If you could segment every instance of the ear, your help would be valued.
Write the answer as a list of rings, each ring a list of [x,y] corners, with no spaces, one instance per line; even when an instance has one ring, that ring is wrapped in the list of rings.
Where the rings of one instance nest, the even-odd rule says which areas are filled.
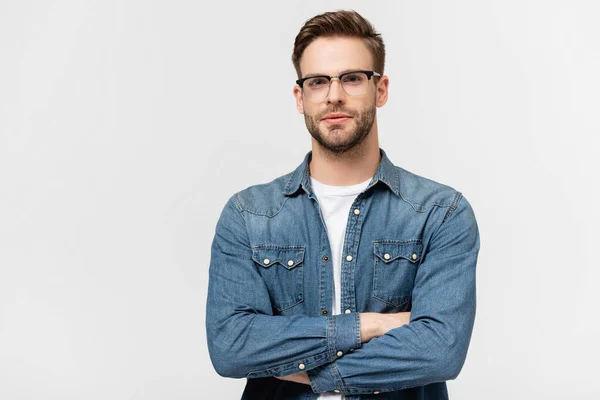
[[[300,86],[296,84],[293,89],[293,93],[296,99],[296,107],[299,113],[304,114],[303,101],[302,90]]]
[[[381,107],[386,104],[388,97],[389,78],[385,75],[384,75],[379,78],[379,81],[377,85],[376,104],[377,107]]]

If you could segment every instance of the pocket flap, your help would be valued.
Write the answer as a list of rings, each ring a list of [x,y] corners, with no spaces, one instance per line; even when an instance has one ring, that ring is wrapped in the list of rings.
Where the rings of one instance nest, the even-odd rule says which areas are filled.
[[[261,246],[253,248],[252,259],[263,267],[267,268],[272,266],[273,264],[278,263],[288,269],[292,269],[303,262],[305,250],[305,247],[271,246]]]
[[[422,253],[422,240],[402,241],[382,241],[374,242],[374,254],[387,264],[399,258],[404,258],[412,263],[416,263],[421,259]]]

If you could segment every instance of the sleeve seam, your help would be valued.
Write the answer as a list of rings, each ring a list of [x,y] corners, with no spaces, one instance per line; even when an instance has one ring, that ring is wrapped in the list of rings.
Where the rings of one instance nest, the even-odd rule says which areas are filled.
[[[457,191],[454,198],[452,203],[446,213],[442,222],[443,223],[449,218],[458,207],[458,205],[462,199],[463,197],[462,193],[458,191]]]
[[[449,207],[442,221],[437,228],[436,228],[431,237],[432,239],[430,240],[434,240],[437,236],[439,232],[442,228],[444,224],[450,217],[458,207],[459,204],[463,198],[462,192],[456,191],[454,199],[452,203]]]
[[[360,330],[361,327],[360,322],[360,313],[356,312],[355,322],[356,324],[356,339],[357,339],[355,348],[359,348],[362,347],[361,337]]]

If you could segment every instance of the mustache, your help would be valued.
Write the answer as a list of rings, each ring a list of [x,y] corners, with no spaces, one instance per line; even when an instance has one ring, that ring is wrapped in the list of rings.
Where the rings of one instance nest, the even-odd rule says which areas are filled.
[[[342,113],[355,117],[357,116],[357,113],[351,110],[346,109],[338,107],[334,108],[329,109],[318,115],[318,118],[321,119],[325,117],[327,115],[331,113]]]

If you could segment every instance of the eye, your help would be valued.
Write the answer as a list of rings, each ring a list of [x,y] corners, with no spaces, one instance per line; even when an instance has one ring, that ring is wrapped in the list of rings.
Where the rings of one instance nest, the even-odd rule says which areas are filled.
[[[347,84],[359,84],[363,81],[364,81],[366,76],[362,73],[349,73],[351,74],[344,75],[342,81]]]
[[[323,78],[312,78],[314,79],[309,79],[307,82],[310,87],[313,88],[318,88],[327,84],[327,80]]]

